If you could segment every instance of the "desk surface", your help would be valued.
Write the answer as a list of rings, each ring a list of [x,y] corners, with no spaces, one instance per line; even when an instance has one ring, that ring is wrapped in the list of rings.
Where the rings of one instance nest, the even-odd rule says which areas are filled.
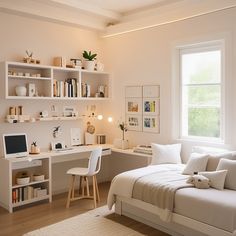
[[[118,153],[136,156],[148,157],[149,159],[151,156],[151,155],[140,153],[134,152],[133,149],[127,149],[123,150],[123,149],[114,148],[113,145],[109,144],[103,144],[101,145],[92,145],[84,146],[72,147],[72,149],[60,151],[54,151],[42,152],[39,154],[29,154],[28,156],[20,158],[7,158],[9,159],[1,158],[12,162],[19,162],[28,160],[28,161],[32,159],[32,160],[37,159],[50,158],[51,156],[53,164],[54,163],[57,162],[61,162],[59,161],[60,160],[56,161],[56,157],[70,155],[79,153],[83,153],[90,152],[95,148],[100,146],[101,147],[102,147],[104,155],[107,155],[106,151],[110,151]]]
[[[6,158],[8,159],[2,158],[11,162],[16,162],[27,161],[37,159],[50,158],[55,159],[56,157],[69,155],[73,154],[91,152],[94,148],[98,147],[102,147],[103,151],[111,150],[112,145],[106,144],[102,144],[104,145],[92,145],[86,146],[72,147],[72,149],[60,151],[54,151],[42,152],[38,154],[29,154],[28,156],[19,158]]]

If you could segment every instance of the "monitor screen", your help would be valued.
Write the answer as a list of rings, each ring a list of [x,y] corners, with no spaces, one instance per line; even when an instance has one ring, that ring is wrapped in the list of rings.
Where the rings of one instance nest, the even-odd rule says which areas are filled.
[[[28,155],[27,142],[26,134],[6,134],[8,135],[3,135],[4,153],[6,158],[11,157],[20,157]]]

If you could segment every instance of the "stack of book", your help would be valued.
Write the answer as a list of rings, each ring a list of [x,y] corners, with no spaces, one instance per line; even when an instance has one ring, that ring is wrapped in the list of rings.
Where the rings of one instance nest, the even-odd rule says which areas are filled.
[[[54,97],[79,97],[79,83],[78,83],[76,78],[69,78],[64,81],[58,81],[54,79],[53,84],[53,93]]]
[[[41,187],[37,187],[27,186],[26,187],[22,187],[18,188],[12,190],[12,203],[16,203],[32,199],[38,197],[46,196],[47,194],[47,189],[42,189]]]
[[[152,155],[152,149],[150,145],[136,145],[138,146],[134,147],[133,151],[137,153],[140,153],[145,154]]]
[[[81,93],[82,97],[90,97],[91,96],[90,85],[85,83],[82,83],[81,86]]]

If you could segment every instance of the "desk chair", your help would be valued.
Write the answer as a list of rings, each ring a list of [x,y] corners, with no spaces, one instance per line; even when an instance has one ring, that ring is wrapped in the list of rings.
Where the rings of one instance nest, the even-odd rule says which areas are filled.
[[[99,194],[97,181],[96,174],[100,171],[101,163],[102,148],[97,148],[92,151],[90,156],[89,158],[88,167],[86,168],[82,168],[78,167],[72,168],[67,171],[67,174],[71,175],[71,185],[69,189],[67,202],[66,207],[69,208],[70,204],[71,201],[75,201],[76,200],[89,198],[94,200],[94,208],[98,207],[97,206],[96,201],[100,202],[100,198]],[[75,180],[76,176],[80,176],[79,194],[82,186],[82,195],[78,197],[75,197]],[[88,177],[92,177],[93,181],[93,196],[90,196],[89,190],[89,186]],[[84,193],[84,185],[86,181],[86,196]]]

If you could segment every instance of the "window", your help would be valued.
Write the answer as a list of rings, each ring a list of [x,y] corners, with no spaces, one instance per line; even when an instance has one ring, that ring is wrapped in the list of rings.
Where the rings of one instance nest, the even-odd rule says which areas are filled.
[[[185,48],[180,49],[180,81],[181,107],[180,111],[181,123],[181,136],[184,137],[204,139],[208,140],[213,139],[221,140],[223,135],[222,126],[223,128],[222,109],[223,100],[222,89],[222,50],[221,45],[214,45],[216,44],[210,46]]]

